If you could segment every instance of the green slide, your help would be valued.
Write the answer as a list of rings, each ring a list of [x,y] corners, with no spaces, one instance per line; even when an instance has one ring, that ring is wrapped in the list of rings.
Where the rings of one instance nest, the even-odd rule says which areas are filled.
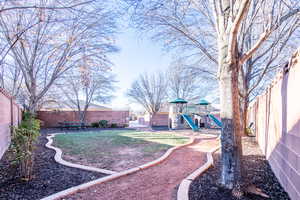
[[[188,115],[184,114],[181,115],[188,124],[192,129],[194,131],[198,131],[199,129],[198,128],[193,121]]]

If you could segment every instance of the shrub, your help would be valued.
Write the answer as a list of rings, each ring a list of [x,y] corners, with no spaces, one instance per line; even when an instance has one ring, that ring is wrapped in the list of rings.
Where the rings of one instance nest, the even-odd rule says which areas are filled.
[[[99,123],[100,127],[103,128],[107,128],[108,126],[108,121],[106,120],[100,120]]]
[[[91,125],[93,128],[98,128],[99,127],[99,123],[97,122],[92,122]]]
[[[118,128],[118,125],[116,123],[112,123],[110,127],[113,128]]]
[[[19,127],[13,127],[13,131],[11,147],[11,151],[13,152],[14,158],[13,163],[18,164],[19,166],[20,171],[20,175],[23,180],[30,180],[32,177],[32,173],[34,162],[34,156],[33,152],[35,148],[35,143],[40,133],[40,121],[34,118],[32,114],[25,113],[23,116],[23,120],[20,125]]]
[[[255,135],[251,128],[247,127],[249,128],[246,128],[246,135],[250,137],[254,137]]]

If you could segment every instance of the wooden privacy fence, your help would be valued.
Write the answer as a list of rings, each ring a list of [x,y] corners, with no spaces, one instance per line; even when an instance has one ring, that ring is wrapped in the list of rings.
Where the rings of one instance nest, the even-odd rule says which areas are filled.
[[[15,126],[19,124],[21,120],[22,111],[20,107],[15,101],[13,97],[6,91],[2,88],[0,88],[0,160],[3,155],[9,146],[10,145],[11,137],[11,126]]]

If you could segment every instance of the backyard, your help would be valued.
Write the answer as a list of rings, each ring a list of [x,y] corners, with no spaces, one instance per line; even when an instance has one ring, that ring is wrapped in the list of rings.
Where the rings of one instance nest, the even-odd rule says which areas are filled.
[[[115,1],[95,0],[4,0],[0,5],[0,200],[204,200],[263,200],[267,199],[282,200],[300,200],[300,48],[300,0],[241,0],[237,1],[227,0],[120,0]]]
[[[49,141],[45,138],[54,133],[58,133],[54,138],[54,145],[62,149],[63,153],[63,159],[70,162],[115,171],[121,171],[145,164],[156,159],[166,152],[168,149],[188,142],[190,138],[174,132],[144,132],[127,129],[111,130],[113,129],[96,129],[92,128],[85,130],[68,130],[62,131],[58,129],[47,129],[41,130],[41,135],[38,139],[34,150],[35,160],[33,175],[33,179],[30,181],[21,180],[18,172],[19,168],[12,164],[12,151],[7,151],[0,162],[0,199],[26,199],[30,200],[42,198],[69,188],[75,186],[103,177],[108,176],[108,174],[68,167],[54,161],[55,152],[44,145]]]
[[[63,159],[74,163],[117,171],[121,171],[135,167],[151,161],[161,156],[168,149],[188,142],[189,138],[170,133],[158,132],[141,132],[130,130],[104,130],[106,131],[70,132],[67,134],[59,134],[54,137],[54,146],[61,148],[63,152]]]

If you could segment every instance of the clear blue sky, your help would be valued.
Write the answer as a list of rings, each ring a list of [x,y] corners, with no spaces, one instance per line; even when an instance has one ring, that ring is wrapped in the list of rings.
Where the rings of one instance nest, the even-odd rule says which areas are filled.
[[[141,35],[136,33],[135,30],[127,28],[123,30],[121,34],[119,34],[117,39],[116,44],[120,49],[120,52],[114,55],[110,56],[112,61],[115,65],[113,68],[113,72],[117,75],[118,85],[117,83],[118,88],[115,93],[115,98],[109,106],[111,106],[114,108],[118,108],[127,107],[130,103],[128,99],[125,94],[127,90],[130,86],[133,81],[138,77],[140,73],[149,72],[147,73],[155,72],[161,70],[165,70],[169,65],[171,61],[171,55],[164,52],[159,44],[152,41],[148,38],[141,38]],[[135,104],[130,107],[137,109],[142,109]]]

